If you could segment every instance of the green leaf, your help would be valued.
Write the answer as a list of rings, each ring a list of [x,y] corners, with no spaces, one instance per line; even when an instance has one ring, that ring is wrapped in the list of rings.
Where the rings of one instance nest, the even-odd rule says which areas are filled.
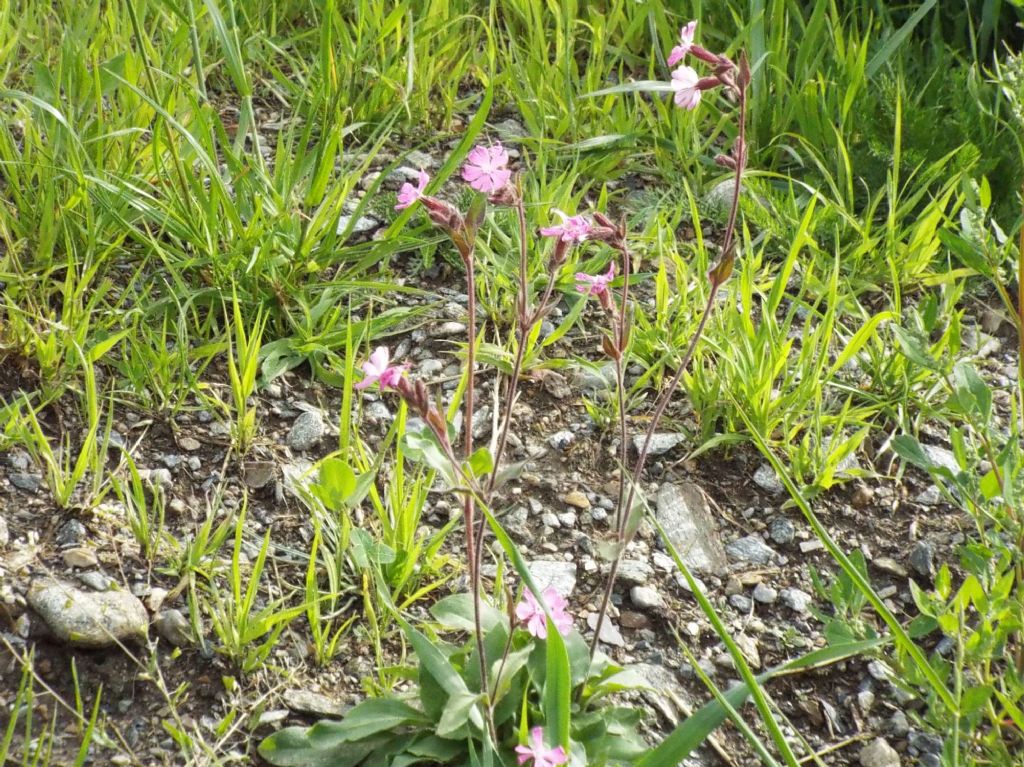
[[[473,477],[479,478],[484,477],[490,473],[494,467],[493,459],[489,449],[486,447],[480,447],[473,453],[467,461],[469,472]]]
[[[466,727],[469,722],[474,711],[479,714],[476,708],[479,696],[468,692],[449,697],[436,728],[437,735],[444,738],[464,737]]]
[[[345,508],[348,504],[349,498],[355,493],[357,485],[356,475],[350,464],[339,458],[327,458],[319,463],[319,479],[314,486],[316,494],[328,509],[336,511]]]
[[[938,0],[925,0],[907,20],[904,24],[889,37],[878,51],[872,56],[865,69],[866,78],[873,78],[888,61],[923,19],[934,7]]]
[[[374,539],[371,534],[360,528],[352,529],[350,541],[350,552],[353,561],[357,568],[364,570],[369,569],[372,564],[389,564],[395,561],[396,555],[395,550],[381,542]]]
[[[321,725],[315,725],[311,728],[294,727],[286,728],[266,738],[258,747],[259,755],[269,763],[278,767],[353,767],[363,761],[376,747],[390,739],[387,735],[353,743],[347,742],[337,742],[330,744],[315,741],[310,738],[309,732]]]
[[[410,767],[411,765],[425,762],[434,765],[451,763],[457,761],[457,757],[464,756],[466,752],[465,745],[459,741],[442,738],[435,735],[426,735],[418,737],[404,749],[404,753],[398,755],[390,762],[390,767]]]
[[[1002,493],[1002,488],[999,476],[993,468],[987,472],[981,479],[979,485],[979,489],[986,500],[991,500]]]
[[[393,698],[368,699],[355,707],[340,721],[322,721],[308,728],[286,728],[265,739],[259,746],[259,754],[270,763],[282,767],[345,767],[359,763],[374,749],[391,739],[391,735],[381,735],[402,726],[431,724],[423,713],[403,702]]]
[[[403,451],[409,459],[425,463],[440,474],[451,487],[458,486],[454,468],[429,427],[425,427],[419,431],[411,432],[407,431],[403,438]]]
[[[578,631],[574,630],[564,639],[569,660],[572,685],[574,689],[585,681],[591,666],[591,662],[589,645]],[[605,656],[599,651],[595,656],[595,661]]]
[[[475,630],[473,595],[466,593],[459,593],[445,597],[434,604],[430,609],[431,614],[440,625],[449,629],[471,632]],[[481,603],[481,627],[486,634],[495,626],[499,624],[504,624],[504,616],[497,610],[489,604]]]
[[[929,370],[939,372],[941,368],[939,362],[934,359],[925,340],[919,335],[897,325],[892,325],[891,328],[903,354],[912,362]]]
[[[929,471],[937,467],[925,452],[920,443],[916,438],[910,435],[899,435],[892,439],[892,446],[895,452],[902,458],[915,466],[924,470]]]
[[[953,378],[958,400],[966,407],[967,414],[975,416],[983,422],[987,422],[991,416],[992,396],[990,389],[972,366],[966,363],[958,363],[953,369]]]
[[[994,692],[993,687],[988,685],[974,687],[968,688],[963,694],[961,698],[961,706],[960,710],[962,715],[969,716],[976,713],[984,707],[992,696]]]
[[[672,92],[673,88],[672,84],[664,81],[635,81],[614,86],[583,94],[580,98],[590,98],[602,96],[629,93],[642,93],[655,92],[659,93]]]
[[[568,752],[570,745],[570,713],[572,689],[570,665],[565,643],[549,615],[547,621],[546,660],[546,675],[543,693],[543,711],[545,719],[545,730],[556,738],[556,745],[561,745]]]
[[[396,619],[416,652],[420,665],[421,687],[423,675],[428,676],[447,696],[448,700],[461,699],[465,696],[471,696],[476,700],[469,690],[466,683],[455,668],[434,642],[430,640],[397,614]],[[483,718],[478,706],[474,706],[469,713],[469,722],[478,727],[483,727]]]

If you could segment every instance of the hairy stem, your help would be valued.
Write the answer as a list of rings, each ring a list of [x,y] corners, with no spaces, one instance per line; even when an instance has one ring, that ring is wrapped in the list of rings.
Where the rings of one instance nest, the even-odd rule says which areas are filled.
[[[467,493],[463,508],[466,531],[466,544],[470,583],[473,605],[475,637],[481,674],[481,690],[485,692],[488,688],[486,649],[484,643],[481,614],[482,610],[479,559],[477,552],[480,545],[475,539],[475,508],[472,494]],[[474,409],[476,318],[475,270],[473,254],[471,249],[465,259],[468,299],[467,303],[468,313],[467,328],[468,342],[466,359],[467,369],[467,385],[464,399],[463,442],[465,459],[469,459],[473,451],[473,441],[472,426]],[[488,723],[493,735],[494,730],[491,705],[487,703]]]

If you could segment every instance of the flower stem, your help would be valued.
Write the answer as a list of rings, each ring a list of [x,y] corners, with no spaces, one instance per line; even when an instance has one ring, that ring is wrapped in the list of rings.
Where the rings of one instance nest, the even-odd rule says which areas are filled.
[[[624,471],[626,464],[624,449],[623,472],[619,486],[619,496],[616,517],[616,549],[604,591],[590,648],[591,658],[595,654],[600,634],[607,612],[621,560],[631,537],[628,533],[629,523],[637,486],[642,475],[652,440],[667,407],[692,359],[698,342],[702,336],[714,306],[715,298],[729,271],[720,271],[719,267],[724,264],[731,267],[743,174],[747,161],[746,128],[747,103],[746,94],[748,72],[745,58],[741,58],[740,82],[730,81],[727,86],[736,94],[739,108],[738,134],[732,150],[735,170],[735,180],[728,220],[724,235],[719,264],[711,271],[711,284],[701,318],[675,374],[658,399],[635,464],[628,478]],[[622,423],[623,445],[626,445],[625,413],[621,362],[617,360],[617,382],[620,400],[619,412]],[[624,334],[626,310],[625,302],[628,283],[628,260],[627,264],[619,333]],[[623,248],[624,258],[628,258],[628,251]]]
[[[474,499],[471,493],[466,493],[463,509],[466,531],[466,544],[470,583],[473,605],[475,637],[480,668],[481,691],[486,692],[488,688],[486,651],[483,637],[480,572],[478,551],[482,542],[475,541],[475,514]],[[474,258],[471,249],[465,259],[468,298],[467,303],[468,313],[467,328],[468,342],[466,359],[467,369],[467,383],[464,400],[463,441],[465,459],[469,460],[473,451],[473,436],[472,431],[474,406],[476,322],[476,298]],[[494,729],[491,705],[488,700],[486,707],[489,727],[494,735]]]

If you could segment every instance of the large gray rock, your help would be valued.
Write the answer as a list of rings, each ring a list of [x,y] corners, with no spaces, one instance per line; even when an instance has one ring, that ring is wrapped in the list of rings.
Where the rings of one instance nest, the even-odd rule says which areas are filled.
[[[326,425],[321,414],[317,411],[307,411],[301,413],[294,422],[288,436],[288,446],[295,451],[303,451],[311,449],[319,443],[326,433]]]
[[[936,465],[947,469],[955,475],[960,472],[960,466],[954,454],[949,450],[940,446],[928,444],[922,444],[921,446],[926,455],[931,462]]]
[[[551,560],[534,560],[528,563],[528,568],[538,588],[542,590],[552,585],[564,598],[571,595],[575,589],[577,578],[576,564],[570,562]]]
[[[737,561],[758,565],[766,565],[775,558],[776,552],[759,537],[755,535],[749,535],[729,543],[726,547],[726,552]]]
[[[728,563],[707,503],[702,493],[696,486],[687,483],[675,484],[665,483],[659,489],[656,505],[658,518],[672,544],[676,548],[685,564],[693,570],[712,573],[725,572]]]
[[[685,435],[680,433],[666,432],[657,432],[652,435],[647,454],[650,456],[657,456],[665,454],[684,441]],[[643,446],[646,440],[646,434],[638,434],[633,436],[633,443],[634,453],[639,453]]]
[[[145,607],[137,598],[126,591],[114,590],[101,592],[81,590],[69,582],[47,577],[32,581],[27,596],[28,604],[44,621],[56,637],[72,645],[89,648],[100,648],[145,636],[148,628],[148,617]]]
[[[900,767],[901,762],[899,755],[885,739],[879,737],[864,746],[859,753],[859,761],[862,767]]]
[[[785,486],[778,477],[770,464],[764,463],[759,466],[755,471],[753,475],[753,481],[764,490],[772,494],[781,494],[785,492]]]
[[[154,628],[159,636],[176,647],[184,647],[192,643],[190,624],[182,612],[176,609],[168,609],[158,613],[154,620]]]

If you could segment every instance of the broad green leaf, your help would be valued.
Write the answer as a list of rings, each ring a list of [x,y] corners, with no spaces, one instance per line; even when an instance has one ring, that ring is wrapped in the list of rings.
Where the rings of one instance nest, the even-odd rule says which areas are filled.
[[[912,362],[929,370],[938,371],[942,368],[932,355],[925,340],[919,335],[899,326],[894,324],[891,328],[903,354]]]
[[[458,593],[445,597],[434,604],[430,609],[431,614],[440,625],[449,629],[471,632],[475,629],[474,608],[472,595],[467,593]],[[504,617],[497,609],[482,601],[481,606],[481,627],[486,634],[496,625],[504,622]]]
[[[545,720],[545,729],[549,737],[555,737],[555,745],[560,745],[568,751],[570,736],[571,698],[572,694],[570,665],[565,643],[549,615],[547,619],[546,658],[546,676],[544,684],[542,708]]]
[[[923,449],[919,441],[914,437],[910,435],[899,435],[892,439],[892,446],[894,450],[900,457],[921,469],[928,471],[936,467],[935,465]]]
[[[436,727],[436,734],[443,738],[455,737],[463,733],[475,711],[479,719],[479,711],[477,707],[479,696],[468,692],[449,696]]]
[[[964,716],[970,716],[976,713],[986,705],[994,692],[993,687],[988,685],[967,688],[961,698],[961,714]]]
[[[450,696],[469,693],[465,683],[448,659],[433,642],[403,619],[399,619],[400,624],[406,636],[415,649],[421,665],[421,673],[424,671],[430,674],[444,691]]]
[[[427,426],[416,432],[406,432],[403,438],[403,451],[408,458],[426,463],[428,467],[437,471],[446,481],[449,485],[455,487],[458,483],[455,473],[455,469],[438,442],[436,437]]]
[[[317,495],[330,510],[337,511],[347,507],[349,498],[354,494],[357,485],[356,474],[347,462],[339,458],[325,458],[319,465],[319,478],[315,486]]]
[[[991,414],[992,398],[991,390],[970,364],[961,362],[954,367],[953,378],[959,400],[965,405],[973,405],[967,410],[968,414],[973,415],[984,424],[988,422]]]
[[[269,762],[280,767],[346,767],[362,761],[371,751],[392,738],[388,732],[402,726],[430,724],[423,713],[403,702],[393,698],[368,699],[355,707],[340,721],[322,721],[308,728],[287,728],[265,739],[259,746],[260,755]]]
[[[369,739],[356,742],[337,741],[333,743],[310,739],[309,732],[319,726],[314,724],[313,728],[290,727],[273,734],[260,743],[258,751],[262,758],[276,767],[352,767],[360,763],[377,747],[390,739],[391,735],[379,735]]]
[[[487,447],[481,447],[474,451],[468,460],[468,467],[470,475],[477,478],[485,477],[494,469],[494,463],[490,451]]]

